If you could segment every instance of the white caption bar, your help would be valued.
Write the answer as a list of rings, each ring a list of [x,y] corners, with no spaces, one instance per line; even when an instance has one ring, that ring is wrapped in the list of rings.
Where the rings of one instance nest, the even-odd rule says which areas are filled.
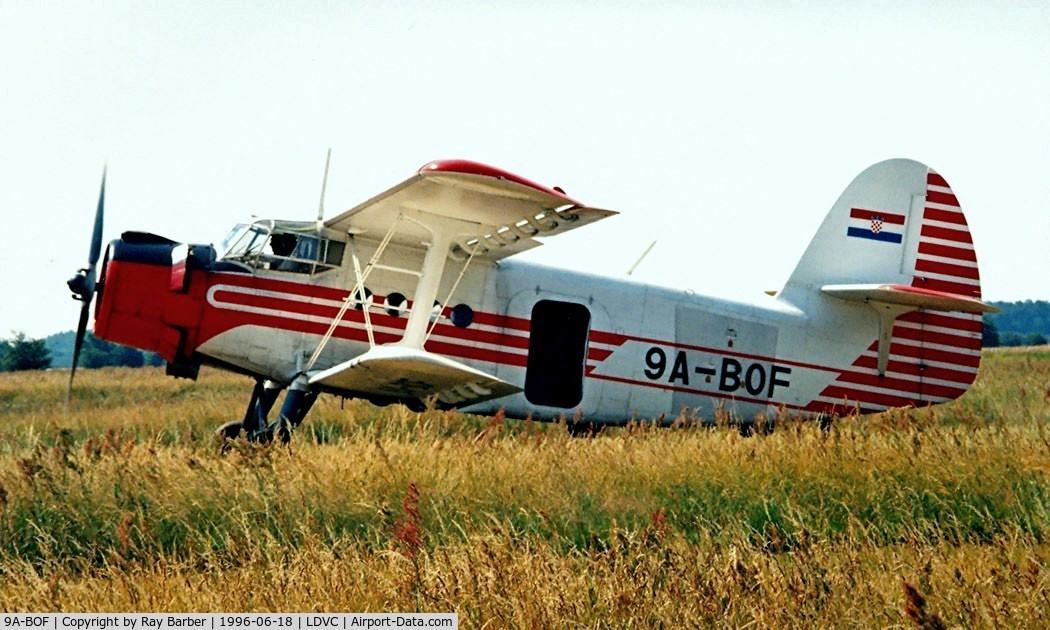
[[[458,613],[349,613],[327,614],[240,614],[226,613],[195,614],[183,613],[159,614],[115,614],[95,613],[73,614],[0,614],[0,630],[258,630],[348,630],[382,628],[443,628],[458,629]]]

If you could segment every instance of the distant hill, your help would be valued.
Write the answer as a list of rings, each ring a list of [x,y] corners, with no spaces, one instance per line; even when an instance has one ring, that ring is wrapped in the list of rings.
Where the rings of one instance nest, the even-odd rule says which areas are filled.
[[[52,367],[63,367],[67,368],[71,366],[73,346],[75,341],[75,331],[68,331],[51,335],[45,338],[45,343],[51,354],[52,360]]]
[[[89,332],[86,337],[79,364],[80,368],[87,368],[107,366],[119,366],[138,367],[144,365],[163,365],[163,359],[151,352],[144,353],[136,349],[97,339]],[[67,368],[71,366],[75,334],[74,330],[49,335],[44,341],[51,353],[52,359],[51,368]]]

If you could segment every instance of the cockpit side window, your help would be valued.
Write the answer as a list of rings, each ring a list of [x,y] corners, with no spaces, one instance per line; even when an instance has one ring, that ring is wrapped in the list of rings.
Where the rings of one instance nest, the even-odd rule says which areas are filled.
[[[325,264],[336,267],[338,267],[342,265],[343,258],[346,244],[340,241],[326,240],[325,255],[324,260]]]
[[[252,269],[264,269],[283,272],[306,274],[320,273],[341,266],[345,243],[321,237],[313,233],[308,233],[297,225],[289,229],[278,222],[265,221],[249,225],[237,225],[224,240],[222,246],[225,251],[222,260],[233,261]]]

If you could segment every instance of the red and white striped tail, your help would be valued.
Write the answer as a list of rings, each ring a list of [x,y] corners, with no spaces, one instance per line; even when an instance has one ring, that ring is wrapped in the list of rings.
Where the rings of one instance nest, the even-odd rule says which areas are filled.
[[[891,407],[918,406],[954,400],[963,394],[975,380],[981,358],[982,317],[976,314],[919,310],[901,315],[894,324],[886,373],[880,377],[877,369],[878,345],[876,340],[807,406],[807,411],[843,414],[859,409],[862,413],[880,411]],[[977,299],[981,297],[978,265],[970,232],[957,198],[944,178],[933,170],[927,170],[926,193],[917,240],[907,244],[915,248],[913,268],[900,270],[911,274],[910,286]]]

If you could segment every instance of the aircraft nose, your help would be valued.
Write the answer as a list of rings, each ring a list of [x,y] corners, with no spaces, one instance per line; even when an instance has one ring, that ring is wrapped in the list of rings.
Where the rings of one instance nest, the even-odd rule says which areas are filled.
[[[76,275],[67,281],[67,285],[72,293],[72,298],[79,301],[87,301],[90,297],[90,290],[88,286],[86,269],[80,269]]]

